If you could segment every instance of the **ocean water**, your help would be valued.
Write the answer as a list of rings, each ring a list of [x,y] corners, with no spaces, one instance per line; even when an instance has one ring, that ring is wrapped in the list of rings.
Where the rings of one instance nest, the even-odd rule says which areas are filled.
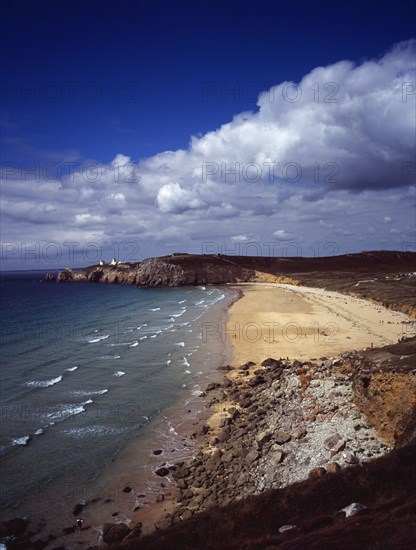
[[[194,287],[155,289],[139,289],[129,286],[82,283],[68,284],[44,283],[42,272],[1,274],[1,411],[0,468],[2,479],[1,507],[3,517],[54,515],[58,515],[78,498],[75,490],[68,497],[68,488],[91,486],[110,465],[116,469],[118,455],[126,454],[129,445],[142,442],[145,449],[153,430],[163,430],[160,420],[178,403],[188,403],[200,394],[209,369],[214,370],[225,356],[220,342],[204,342],[203,329],[206,320],[219,319],[219,314],[234,297],[233,291],[214,287]],[[136,453],[135,466],[140,470],[140,455]]]

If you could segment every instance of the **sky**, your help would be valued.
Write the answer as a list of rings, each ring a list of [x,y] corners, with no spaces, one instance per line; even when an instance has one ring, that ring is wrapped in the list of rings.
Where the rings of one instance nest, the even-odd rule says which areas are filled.
[[[323,256],[375,249],[415,250],[415,202],[416,48],[414,34],[415,6],[413,2],[371,2],[364,0],[239,0],[182,0],[61,2],[8,0],[1,7],[1,144],[1,269],[59,269],[66,266],[86,266],[104,260],[134,261],[175,252],[286,256]]]

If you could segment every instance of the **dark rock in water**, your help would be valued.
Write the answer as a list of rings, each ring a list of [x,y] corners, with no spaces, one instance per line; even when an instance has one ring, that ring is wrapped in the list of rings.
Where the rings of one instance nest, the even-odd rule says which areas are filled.
[[[51,282],[56,280],[56,277],[50,273],[47,273],[45,277],[45,281],[47,282]]]
[[[103,541],[110,544],[119,542],[123,540],[131,531],[127,525],[123,523],[114,524],[110,523],[106,523],[103,527]]]
[[[5,537],[14,535],[15,537],[24,533],[29,523],[26,519],[20,518],[16,518],[9,520],[0,522],[0,537]]]
[[[132,490],[132,488],[128,486],[126,486],[123,490],[124,493],[130,493]]]
[[[227,371],[233,370],[233,367],[230,365],[226,365],[218,367],[218,370],[222,370]]]
[[[216,389],[220,387],[220,384],[215,382],[211,382],[207,387],[205,391],[208,392],[209,392]]]
[[[158,468],[155,473],[156,473],[156,475],[163,477],[169,474],[169,472],[168,468],[164,467],[160,467],[162,468]]]
[[[158,455],[162,454],[163,450],[162,452],[162,449],[156,449],[158,450],[154,450],[153,453],[154,455]]]
[[[66,528],[64,528],[63,531],[65,534],[71,534],[75,532],[76,530],[76,526],[71,526]]]
[[[72,512],[74,516],[76,516],[80,514],[85,507],[86,505],[85,501],[81,501],[81,502],[75,505]]]

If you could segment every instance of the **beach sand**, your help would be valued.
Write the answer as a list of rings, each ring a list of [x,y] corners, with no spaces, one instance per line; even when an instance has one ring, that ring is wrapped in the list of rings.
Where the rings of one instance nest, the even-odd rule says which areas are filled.
[[[276,283],[230,285],[241,293],[241,298],[233,302],[230,308],[224,307],[209,316],[201,327],[201,336],[208,345],[222,350],[223,360],[237,367],[249,361],[256,363],[249,371],[249,375],[268,357],[309,360],[335,356],[343,351],[380,346],[397,342],[400,337],[414,335],[416,323],[404,314],[388,310],[377,304],[322,289],[302,287]],[[178,491],[174,479],[156,477],[153,471],[164,463],[172,463],[179,459],[187,460],[198,447],[198,439],[189,439],[190,433],[198,431],[205,422],[210,428],[212,436],[216,434],[228,408],[235,404],[230,401],[221,401],[209,408],[210,396],[196,397],[191,401],[176,403],[166,414],[170,425],[174,426],[179,440],[174,448],[162,436],[169,433],[169,428],[161,429],[159,436],[155,433],[147,448],[138,453],[134,446],[129,450],[124,469],[127,473],[120,478],[110,465],[108,476],[103,475],[110,488],[115,485],[120,489],[105,513],[105,505],[101,504],[83,514],[86,523],[96,526],[105,521],[115,521],[110,512],[120,511],[117,521],[127,518],[131,528],[136,522],[141,522],[143,533],[150,533],[162,518],[175,510]],[[202,390],[208,383],[222,380],[226,372],[210,369],[205,370],[200,381]],[[80,533],[65,537],[65,544],[80,539]],[[226,373],[232,379],[242,375],[237,369]],[[129,484],[134,490],[126,496],[121,489]],[[143,470],[143,460],[138,459],[143,452],[148,458],[148,463]],[[163,455],[153,456],[152,449],[164,449]],[[161,494],[165,495],[163,501],[158,503],[156,497]],[[91,535],[86,532],[84,540],[91,542]],[[101,493],[102,504],[107,494]],[[137,495],[142,493],[144,498],[137,499]],[[132,511],[138,502],[139,506],[136,511]],[[151,479],[153,487],[148,486]]]
[[[263,284],[237,285],[243,290],[244,296],[232,305],[229,312],[229,319],[226,325],[219,327],[217,333],[211,336],[233,343],[233,366],[237,367],[248,361],[253,361],[258,365],[268,357],[309,360],[335,356],[344,351],[362,349],[396,343],[402,336],[409,337],[415,334],[415,322],[402,313],[391,311],[378,304],[361,299],[321,289],[295,286],[283,284]]]

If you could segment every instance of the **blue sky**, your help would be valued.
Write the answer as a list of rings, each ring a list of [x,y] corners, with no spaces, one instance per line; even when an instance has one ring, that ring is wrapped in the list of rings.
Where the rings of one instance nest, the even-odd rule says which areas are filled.
[[[2,268],[61,267],[68,264],[81,265],[116,254],[123,261],[178,251],[308,255],[386,248],[414,250],[414,202],[415,46],[412,38],[415,9],[412,2],[320,1],[155,1],[141,2],[10,2],[2,7],[1,161],[2,165]]]

